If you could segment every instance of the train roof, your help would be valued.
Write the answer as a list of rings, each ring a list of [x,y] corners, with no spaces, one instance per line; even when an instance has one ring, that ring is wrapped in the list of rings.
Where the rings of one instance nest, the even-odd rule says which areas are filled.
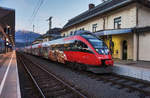
[[[47,47],[54,44],[56,45],[59,44],[65,44],[70,43],[74,41],[75,36],[79,36],[78,35],[80,36],[88,34],[87,35],[89,34],[95,36],[94,34],[88,31],[82,30],[78,30],[80,31],[76,31],[75,30],[74,35],[67,37],[62,38],[53,40],[46,42],[41,43],[33,45],[32,44],[32,48],[37,48],[38,46]],[[31,48],[29,45],[27,48]]]
[[[65,44],[70,43],[74,40],[71,40],[65,41],[66,38],[60,38],[62,39],[51,40],[53,41],[44,42],[42,43],[42,47],[47,47],[54,44],[56,45],[59,44]],[[68,38],[69,38],[69,37],[68,36]]]
[[[79,31],[76,31],[75,30],[74,35],[78,35],[87,34],[94,34],[92,32],[84,30],[77,30]]]
[[[89,34],[93,35],[91,32],[83,30],[77,30],[79,31],[75,31],[74,34],[74,35],[67,37],[62,38],[53,40],[52,41],[44,42],[42,43],[42,47],[47,47],[55,43],[57,45],[58,44],[62,44],[67,43],[65,44],[72,42],[74,39],[73,40],[74,36],[78,35]],[[66,42],[66,39],[70,39],[72,40],[67,40]]]

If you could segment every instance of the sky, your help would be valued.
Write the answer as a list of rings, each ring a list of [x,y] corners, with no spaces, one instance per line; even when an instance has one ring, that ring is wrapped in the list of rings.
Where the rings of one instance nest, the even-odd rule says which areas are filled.
[[[61,28],[66,24],[68,20],[78,15],[87,10],[88,10],[88,5],[89,3],[93,3],[93,4],[97,5],[101,3],[101,0],[43,0],[44,1],[37,13],[36,17],[34,17],[32,16],[34,11],[38,6],[42,0],[4,0],[0,0],[0,5],[1,7],[5,7],[15,9],[16,15],[16,30],[27,30],[32,31],[33,29],[33,24],[35,25],[35,29],[34,27],[35,32],[43,34],[47,31],[49,27],[47,19],[51,16],[53,17],[52,20],[52,28],[56,27],[60,27]]]

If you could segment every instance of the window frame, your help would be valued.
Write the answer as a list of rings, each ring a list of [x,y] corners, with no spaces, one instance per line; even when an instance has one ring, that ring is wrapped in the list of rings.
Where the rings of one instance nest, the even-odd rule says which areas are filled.
[[[96,32],[97,30],[98,24],[96,23],[94,24],[92,24],[92,32]]]
[[[122,20],[121,22],[121,16],[119,17],[114,18],[114,29],[121,29],[121,25],[123,24],[121,24]]]

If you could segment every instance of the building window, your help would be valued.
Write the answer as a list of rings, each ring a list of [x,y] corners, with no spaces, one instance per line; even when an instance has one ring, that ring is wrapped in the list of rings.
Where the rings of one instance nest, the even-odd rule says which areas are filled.
[[[71,30],[70,35],[73,35],[73,31],[72,32]]]
[[[84,28],[80,28],[80,30],[86,30]]]
[[[92,27],[92,32],[96,32],[97,30],[96,31],[97,27],[97,24],[93,24]]]
[[[114,29],[120,29],[121,27],[121,17],[118,17],[114,19]]]

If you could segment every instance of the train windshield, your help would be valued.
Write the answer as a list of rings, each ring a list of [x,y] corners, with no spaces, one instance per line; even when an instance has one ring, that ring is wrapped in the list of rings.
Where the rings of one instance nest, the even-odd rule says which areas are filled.
[[[101,40],[97,38],[96,37],[89,34],[87,35],[81,35],[88,40],[99,54],[108,55],[109,54],[109,50],[105,43]]]

